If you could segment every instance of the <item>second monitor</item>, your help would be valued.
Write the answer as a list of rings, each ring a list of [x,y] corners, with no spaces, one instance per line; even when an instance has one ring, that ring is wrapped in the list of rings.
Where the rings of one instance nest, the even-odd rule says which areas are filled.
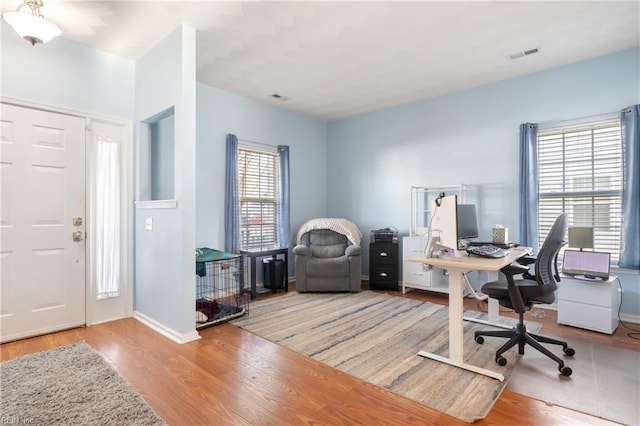
[[[480,237],[479,236],[476,208],[475,204],[457,204],[457,236],[458,240],[468,240]]]

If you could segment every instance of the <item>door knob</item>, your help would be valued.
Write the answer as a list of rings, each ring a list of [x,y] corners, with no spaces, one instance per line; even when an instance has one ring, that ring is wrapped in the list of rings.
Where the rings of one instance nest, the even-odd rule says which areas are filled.
[[[78,242],[83,241],[83,234],[85,234],[81,231],[76,231],[72,233],[73,240],[74,242]]]

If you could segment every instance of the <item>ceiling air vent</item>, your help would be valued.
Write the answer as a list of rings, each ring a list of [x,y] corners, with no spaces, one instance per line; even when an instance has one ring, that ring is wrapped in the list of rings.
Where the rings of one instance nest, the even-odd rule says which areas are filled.
[[[289,99],[276,93],[275,93],[271,95],[271,97],[280,101],[284,101],[283,102],[288,100]]]
[[[508,55],[508,59],[512,60],[531,55],[540,52],[540,48],[535,48],[524,51],[523,51]]]

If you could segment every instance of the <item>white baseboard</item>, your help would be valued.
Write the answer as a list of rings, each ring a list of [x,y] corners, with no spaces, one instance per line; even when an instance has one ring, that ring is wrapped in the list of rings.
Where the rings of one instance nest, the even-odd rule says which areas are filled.
[[[640,324],[640,315],[636,315],[630,314],[621,313],[620,315],[620,319],[624,322],[628,322],[638,324]]]
[[[183,344],[200,339],[201,337],[196,330],[188,333],[180,333],[164,325],[142,313],[134,310],[133,318],[137,320],[155,331],[175,342],[179,344]]]
[[[92,326],[109,322],[120,320],[128,317],[126,316],[118,316],[111,318],[107,319],[103,319],[98,321],[92,322],[87,322],[86,326]]]

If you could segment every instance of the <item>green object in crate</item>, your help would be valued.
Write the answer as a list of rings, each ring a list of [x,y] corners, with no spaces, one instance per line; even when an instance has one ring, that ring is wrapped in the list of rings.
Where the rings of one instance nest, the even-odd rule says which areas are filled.
[[[230,260],[235,259],[241,256],[240,254],[237,254],[218,250],[205,247],[201,248],[196,248],[196,274],[199,276],[206,276],[206,269],[205,262]]]

